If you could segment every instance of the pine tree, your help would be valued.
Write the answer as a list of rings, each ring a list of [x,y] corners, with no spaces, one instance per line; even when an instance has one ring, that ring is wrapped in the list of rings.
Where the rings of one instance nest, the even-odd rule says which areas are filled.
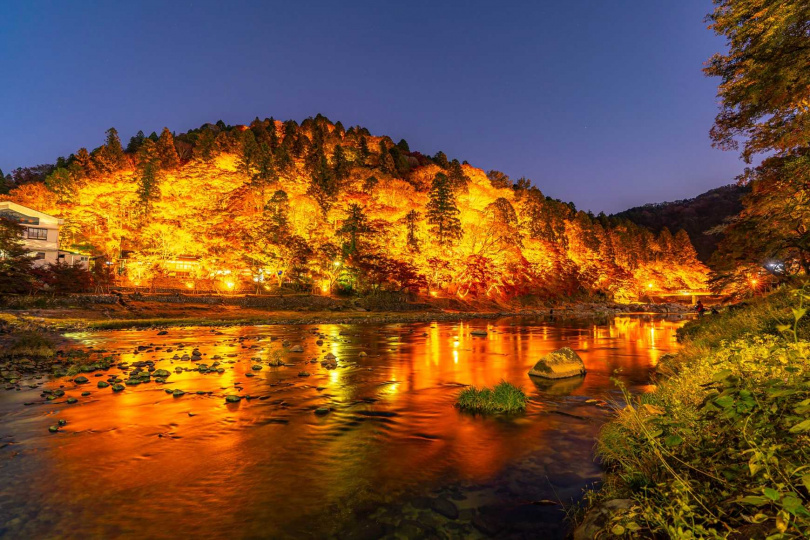
[[[139,130],[135,136],[131,137],[126,150],[127,153],[132,154],[136,153],[146,138],[143,131]]]
[[[293,159],[290,155],[287,144],[283,144],[278,145],[274,153],[274,161],[277,173],[285,173],[290,171],[294,165]]]
[[[446,170],[449,166],[447,157],[445,153],[440,151],[433,156],[433,161],[440,167]]]
[[[371,195],[376,187],[378,185],[379,181],[374,175],[367,177],[363,184],[363,191],[368,194]]]
[[[136,175],[137,183],[136,193],[142,206],[142,214],[148,216],[151,212],[153,203],[160,199],[160,160],[157,154],[156,143],[152,142],[151,139],[147,139],[141,147],[138,154],[138,163]]]
[[[370,228],[368,225],[366,216],[362,207],[355,203],[350,205],[348,213],[341,227],[337,232],[343,236],[348,236],[348,242],[344,242],[343,246],[344,256],[348,257],[357,251],[357,240],[360,235],[370,232]]]
[[[364,165],[368,157],[369,157],[370,153],[368,146],[367,138],[363,135],[360,139],[360,155],[361,161]]]
[[[251,130],[247,130],[242,133],[241,148],[238,164],[238,170],[250,178],[254,178],[253,177],[258,160],[259,148],[255,136]]]
[[[160,167],[165,170],[174,170],[180,166],[180,160],[175,147],[174,138],[172,134],[167,127],[164,127],[156,144],[156,152],[160,163]]]
[[[313,165],[315,170],[312,174],[308,194],[314,197],[326,215],[333,204],[338,191],[338,185],[333,172],[327,161],[325,154],[321,151],[313,154],[320,156],[317,165]]]
[[[278,175],[275,167],[273,154],[267,142],[263,142],[259,147],[256,156],[257,161],[255,171],[251,179],[252,183],[263,187],[275,183],[278,179]]]
[[[464,173],[461,165],[457,159],[454,159],[449,165],[448,178],[451,188],[455,190],[462,189],[466,189],[470,179]]]
[[[199,134],[194,149],[194,157],[202,162],[207,163],[213,161],[216,153],[216,134],[208,127],[204,127]]]
[[[23,242],[22,238],[25,228],[17,223],[8,219],[0,218],[0,294],[27,293],[32,281],[31,272],[33,265],[33,260]]]
[[[455,196],[447,178],[443,173],[437,173],[434,177],[429,195],[430,198],[426,208],[427,218],[438,244],[442,246],[451,244],[462,237],[461,223],[458,217],[459,211],[456,205]]]
[[[84,172],[84,176],[89,177],[94,177],[97,171],[93,160],[86,148],[82,147],[77,152],[75,156],[74,163]]]
[[[418,225],[418,221],[420,217],[420,213],[415,210],[412,210],[407,213],[405,218],[407,230],[407,243],[408,247],[411,251],[418,252],[419,250],[419,241],[416,234],[416,229]]]
[[[341,145],[336,145],[334,151],[333,160],[334,174],[336,179],[341,182],[349,177],[350,171],[350,164],[345,155],[345,153]]]
[[[104,173],[112,173],[126,167],[127,161],[116,128],[111,128],[106,131],[107,136],[105,144],[100,149],[95,157],[95,161],[99,169]]]
[[[277,244],[283,241],[290,234],[288,220],[289,204],[289,200],[286,192],[282,190],[277,190],[273,195],[265,206],[266,226],[270,241]]]

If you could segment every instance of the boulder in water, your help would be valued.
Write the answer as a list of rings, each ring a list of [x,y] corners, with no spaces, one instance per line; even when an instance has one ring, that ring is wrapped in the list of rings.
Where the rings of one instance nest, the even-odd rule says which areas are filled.
[[[586,371],[584,364],[576,352],[566,346],[548,354],[539,360],[529,372],[529,375],[549,379],[558,379],[570,377],[575,377],[584,375]]]

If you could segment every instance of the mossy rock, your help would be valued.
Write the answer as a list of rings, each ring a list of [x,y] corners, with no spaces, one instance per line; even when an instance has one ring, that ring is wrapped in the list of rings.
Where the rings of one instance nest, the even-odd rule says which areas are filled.
[[[173,397],[175,397],[175,398],[183,396],[185,393],[185,392],[179,389],[175,389],[172,393]]]
[[[152,376],[156,378],[160,378],[164,379],[170,376],[170,372],[164,369],[158,369],[151,373]]]
[[[65,401],[69,404],[74,404],[78,402],[78,399],[74,397],[70,397]]]
[[[109,383],[104,381],[99,381],[97,385],[99,389],[100,388],[105,388],[109,386]]]
[[[112,386],[112,390],[115,392],[120,392],[124,390],[125,388],[125,386],[119,383],[117,383]]]
[[[548,354],[541,358],[529,372],[528,375],[548,379],[558,379],[572,377],[577,377],[585,375],[586,371],[584,364],[578,354],[568,347],[564,347]]]
[[[240,402],[242,398],[240,396],[236,395],[227,395],[225,398],[226,403],[235,403]]]
[[[89,382],[88,378],[84,376],[79,376],[73,379],[74,383],[79,384],[84,384],[88,382]]]

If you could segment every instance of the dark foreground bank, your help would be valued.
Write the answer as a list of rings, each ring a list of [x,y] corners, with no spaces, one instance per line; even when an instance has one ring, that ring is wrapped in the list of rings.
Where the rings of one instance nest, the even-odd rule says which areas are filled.
[[[810,531],[810,322],[807,315],[810,289],[792,286],[748,303],[739,309],[689,323],[678,332],[684,348],[658,365],[658,389],[631,399],[601,431],[597,452],[609,470],[601,491],[591,494],[589,507],[573,537],[577,539],[614,537],[731,538],[807,538]]]

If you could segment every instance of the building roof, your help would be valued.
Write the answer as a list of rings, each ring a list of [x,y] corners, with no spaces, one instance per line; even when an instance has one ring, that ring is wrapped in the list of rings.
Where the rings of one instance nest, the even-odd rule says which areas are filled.
[[[63,219],[41,212],[10,201],[0,201],[0,216],[17,221],[21,223],[32,224],[38,225],[40,220],[52,222],[60,225],[64,223]],[[29,218],[34,218],[33,220]]]

